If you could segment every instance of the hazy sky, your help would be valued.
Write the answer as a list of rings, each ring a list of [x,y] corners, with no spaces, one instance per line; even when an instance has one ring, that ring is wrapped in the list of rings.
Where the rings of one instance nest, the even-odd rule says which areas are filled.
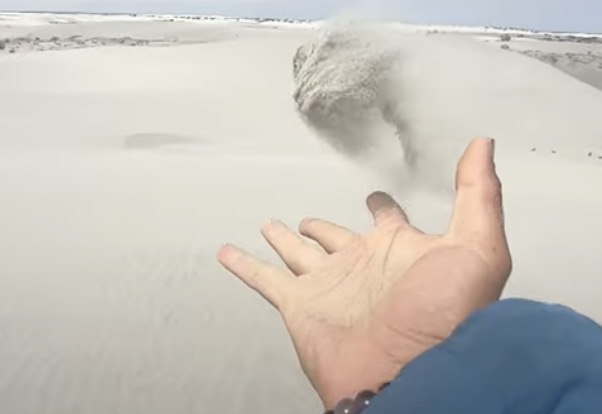
[[[260,17],[325,18],[350,7],[354,4],[359,4],[371,12],[403,20],[408,22],[508,26],[563,31],[577,31],[602,32],[602,0],[0,0],[0,10],[94,11],[101,12],[134,12],[218,14],[241,16]]]

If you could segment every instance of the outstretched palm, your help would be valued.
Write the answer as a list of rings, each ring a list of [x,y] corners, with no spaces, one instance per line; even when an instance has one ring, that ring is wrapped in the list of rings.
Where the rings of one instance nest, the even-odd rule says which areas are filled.
[[[455,209],[447,234],[440,236],[426,235],[410,225],[403,211],[391,197],[383,193],[374,193],[368,199],[368,206],[374,218],[375,229],[364,236],[334,224],[314,219],[303,220],[299,232],[320,245],[309,243],[277,221],[263,227],[262,234],[296,277],[260,261],[232,246],[226,246],[219,251],[218,259],[225,267],[262,295],[280,311],[294,343],[303,368],[328,409],[339,400],[366,389],[377,389],[379,385],[393,378],[405,364],[448,336],[470,313],[498,299],[510,273],[511,261],[503,227],[500,186],[493,163],[491,141],[481,139],[472,142],[458,165]]]

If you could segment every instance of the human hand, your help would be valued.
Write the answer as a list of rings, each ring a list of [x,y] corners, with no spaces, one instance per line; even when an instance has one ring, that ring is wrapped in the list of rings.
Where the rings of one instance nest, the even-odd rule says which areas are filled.
[[[315,219],[306,219],[300,224],[299,232],[320,245],[308,242],[279,222],[272,222],[262,227],[262,234],[293,274],[269,265],[233,246],[223,246],[217,257],[223,266],[260,294],[279,310],[294,344],[302,367],[327,409],[333,408],[337,402],[365,390],[377,390],[380,385],[393,379],[404,365],[449,336],[456,327],[473,312],[499,299],[511,271],[511,259],[504,231],[500,182],[496,174],[493,159],[493,141],[485,139],[471,141],[458,165],[456,175],[456,196],[453,213],[447,233],[443,235],[427,235],[410,225],[404,212],[390,196],[384,193],[373,193],[366,201],[374,219],[374,229],[363,236],[334,224]]]

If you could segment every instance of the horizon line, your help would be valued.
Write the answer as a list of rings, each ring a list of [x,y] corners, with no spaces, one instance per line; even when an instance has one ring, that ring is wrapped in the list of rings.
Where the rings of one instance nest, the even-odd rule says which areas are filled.
[[[238,16],[218,14],[177,13],[134,12],[126,12],[74,11],[26,10],[4,10],[0,9],[0,14],[5,13],[38,14],[92,15],[107,16],[129,16],[133,17],[146,16],[169,16],[177,18],[179,16],[210,17],[220,17],[226,19],[246,19],[279,22],[285,22],[289,21],[298,22],[320,22],[327,21],[329,18],[319,19],[295,18],[260,17],[258,16]],[[512,31],[520,31],[534,33],[549,33],[558,35],[563,34],[567,35],[576,34],[598,36],[602,36],[602,32],[573,32],[563,31],[534,29],[521,27],[486,25],[448,24],[438,23],[406,23],[400,20],[395,20],[395,22],[412,26],[428,26],[474,28],[479,28]]]

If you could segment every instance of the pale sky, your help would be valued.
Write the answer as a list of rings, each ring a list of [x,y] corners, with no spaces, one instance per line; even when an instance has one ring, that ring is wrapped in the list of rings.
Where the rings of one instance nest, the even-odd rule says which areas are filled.
[[[168,13],[215,14],[248,17],[277,17],[320,19],[330,17],[336,13],[349,8],[352,3],[360,3],[375,13],[413,23],[487,25],[504,26],[561,31],[578,31],[602,33],[602,0],[0,0],[0,10],[34,10],[57,11],[110,12]]]

